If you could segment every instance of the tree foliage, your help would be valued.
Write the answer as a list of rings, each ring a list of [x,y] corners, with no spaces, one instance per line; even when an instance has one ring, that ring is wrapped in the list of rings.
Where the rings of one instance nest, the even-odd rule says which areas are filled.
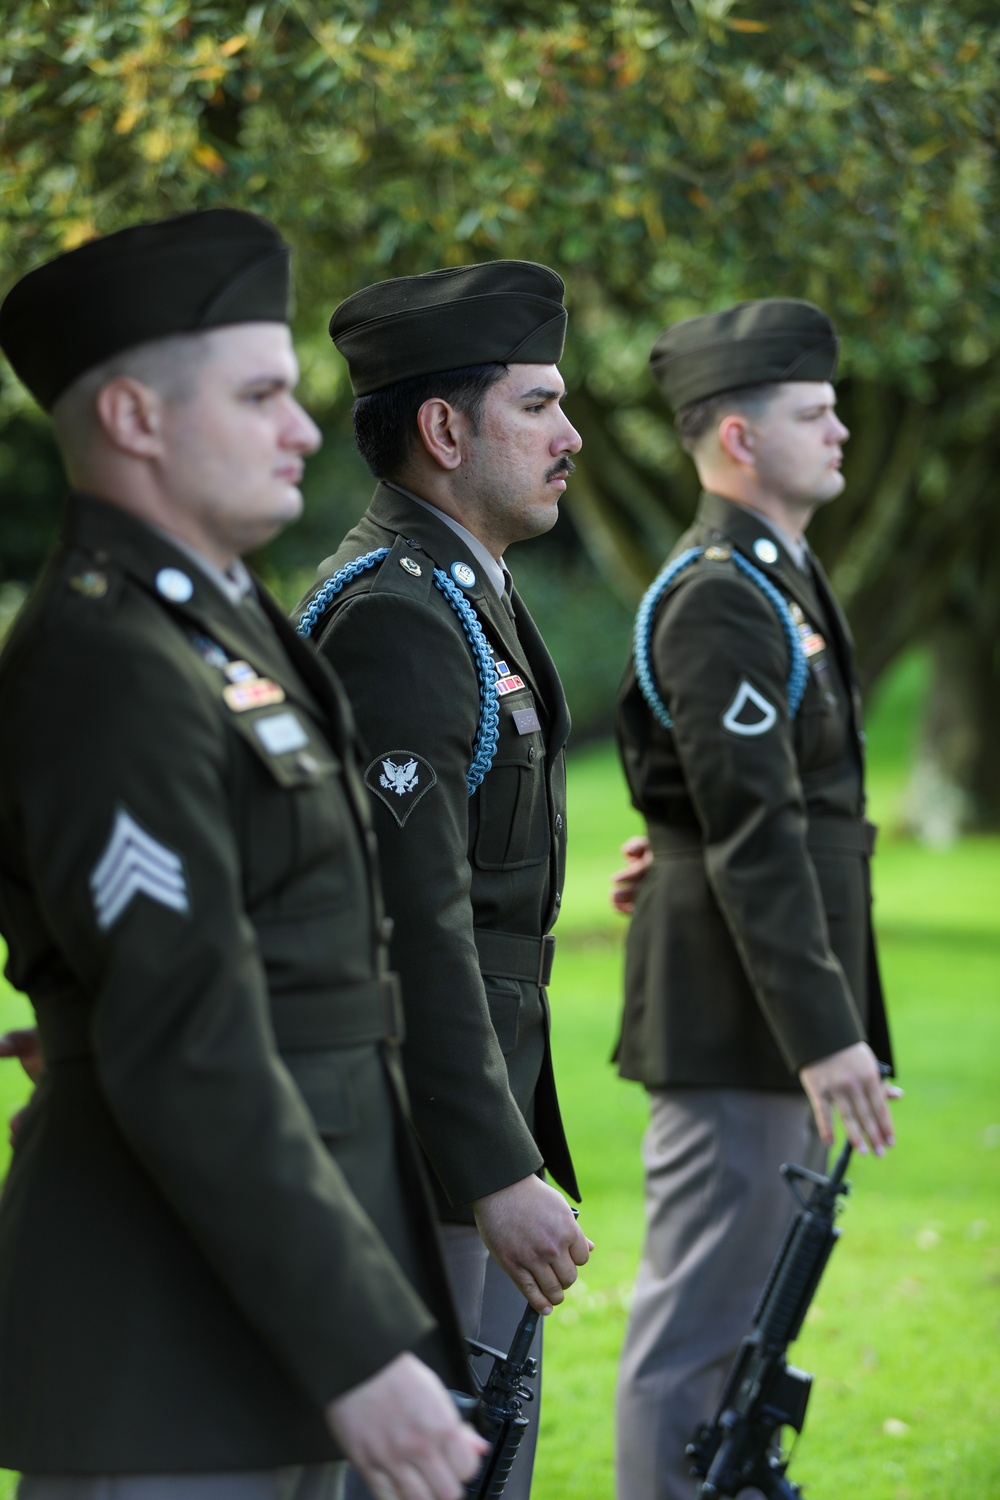
[[[988,9],[969,0],[663,0],[511,4],[496,0],[340,0],[278,0],[249,6],[229,0],[9,0],[0,50],[0,248],[5,282],[53,252],[138,219],[226,202],[257,209],[276,220],[297,249],[298,327],[308,400],[319,413],[344,411],[347,376],[323,331],[334,303],[365,280],[502,255],[546,260],[566,276],[572,315],[565,369],[586,443],[573,510],[589,550],[623,596],[633,597],[691,510],[694,483],[644,369],[649,344],[666,322],[749,296],[805,295],[832,310],[845,338],[844,404],[853,429],[846,498],[816,521],[815,535],[851,607],[866,668],[874,677],[910,639],[960,632],[1000,702],[1000,666],[994,656],[1000,593],[1000,529],[991,494],[1000,401],[1000,280],[996,267],[999,38]],[[1000,782],[975,793],[1000,815]],[[8,408],[20,399],[10,380],[2,393]]]

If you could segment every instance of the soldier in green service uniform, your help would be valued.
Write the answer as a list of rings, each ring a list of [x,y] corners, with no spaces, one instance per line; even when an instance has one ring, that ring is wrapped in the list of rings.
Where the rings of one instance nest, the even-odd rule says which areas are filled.
[[[815,509],[841,493],[841,448],[849,434],[835,413],[836,334],[826,314],[802,300],[768,299],[679,323],[659,337],[650,360],[705,489],[696,518],[643,602],[619,706],[618,738],[633,802],[647,820],[648,837],[630,842],[614,900],[633,915],[627,949],[625,1010],[617,1056],[620,1072],[650,1090],[651,1120],[646,1138],[647,1232],[622,1358],[617,1405],[617,1492],[620,1500],[690,1500],[696,1489],[683,1451],[698,1422],[709,1417],[793,1207],[778,1169],[784,1159],[821,1165],[836,1107],[857,1150],[891,1146],[892,1127],[876,1059],[891,1060],[869,916],[870,827],[864,818],[863,741],[852,645],[846,622],[802,534]]]
[[[566,702],[552,661],[502,562],[507,546],[552,527],[580,439],[561,409],[564,386],[558,370],[566,321],[561,278],[543,265],[500,260],[378,283],[346,299],[330,321],[333,339],[348,361],[355,393],[354,428],[361,454],[380,482],[367,514],[319,569],[319,582],[294,615],[344,680],[369,755],[364,769],[382,856],[387,907],[395,922],[391,959],[402,975],[407,1026],[404,1062],[416,1129],[433,1169],[448,1261],[464,1330],[494,1347],[507,1347],[527,1297],[543,1313],[559,1302],[591,1249],[564,1199],[537,1175],[543,1166],[573,1197],[579,1197],[553,1084],[546,992],[564,871]],[[504,1496],[528,1495],[538,1403]]]
[[[45,1067],[21,1125],[0,1207],[0,1464],[21,1470],[21,1500],[325,1500],[339,1492],[348,1454],[382,1496],[458,1499],[483,1447],[441,1384],[462,1382],[464,1365],[419,1164],[400,1105],[398,1001],[389,971],[368,801],[355,764],[351,717],[339,687],[238,560],[299,514],[302,464],[319,435],[292,395],[297,373],[287,326],[288,249],[272,226],[244,212],[222,209],[124,230],[45,264],[13,287],[0,312],[0,342],[19,376],[52,416],[73,487],[63,535],[0,660],[0,919],[11,981],[32,999]]]

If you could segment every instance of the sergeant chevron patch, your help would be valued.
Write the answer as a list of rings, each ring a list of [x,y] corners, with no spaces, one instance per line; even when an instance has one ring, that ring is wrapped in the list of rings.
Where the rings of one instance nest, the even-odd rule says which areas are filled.
[[[137,894],[143,894],[153,901],[183,915],[189,912],[189,897],[182,859],[177,854],[151,836],[124,808],[119,807],[107,844],[89,879],[98,928],[108,932]]]

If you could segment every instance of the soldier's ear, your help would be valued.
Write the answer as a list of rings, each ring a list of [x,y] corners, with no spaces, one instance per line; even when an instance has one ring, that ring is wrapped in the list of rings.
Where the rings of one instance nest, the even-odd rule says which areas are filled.
[[[417,426],[421,442],[431,459],[443,469],[451,471],[459,467],[462,460],[463,438],[468,419],[463,413],[441,398],[431,398],[423,403],[417,414]]]
[[[120,375],[110,380],[98,391],[95,401],[97,419],[104,434],[114,447],[134,457],[147,458],[159,456],[162,446],[162,419],[163,397],[157,392],[132,376]]]
[[[721,450],[731,460],[740,466],[753,465],[756,461],[755,436],[753,425],[747,417],[740,413],[729,413],[720,421],[717,431],[718,442]]]

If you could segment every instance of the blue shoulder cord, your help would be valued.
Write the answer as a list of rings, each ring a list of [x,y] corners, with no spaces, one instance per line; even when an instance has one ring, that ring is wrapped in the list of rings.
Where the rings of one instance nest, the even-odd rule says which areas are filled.
[[[663,568],[643,597],[635,621],[633,641],[634,664],[638,686],[654,718],[667,730],[673,727],[672,719],[658,691],[652,669],[651,648],[655,611],[664,594],[679,574],[694,563],[706,551],[702,546],[685,551]],[[790,654],[790,668],[787,692],[790,718],[795,717],[801,705],[808,679],[808,667],[798,631],[786,601],[769,579],[735,549],[731,555],[733,562],[762,592],[775,609],[786,636]]]
[[[491,768],[497,749],[499,733],[499,717],[496,673],[492,655],[480,622],[464,594],[443,570],[434,567],[432,580],[457,615],[472,651],[478,675],[480,692],[480,715],[472,762],[466,775],[469,797],[473,795]],[[380,548],[369,552],[346,564],[324,582],[300,618],[297,629],[302,637],[309,637],[336,595],[354,578],[383,561],[389,554],[390,548]]]

